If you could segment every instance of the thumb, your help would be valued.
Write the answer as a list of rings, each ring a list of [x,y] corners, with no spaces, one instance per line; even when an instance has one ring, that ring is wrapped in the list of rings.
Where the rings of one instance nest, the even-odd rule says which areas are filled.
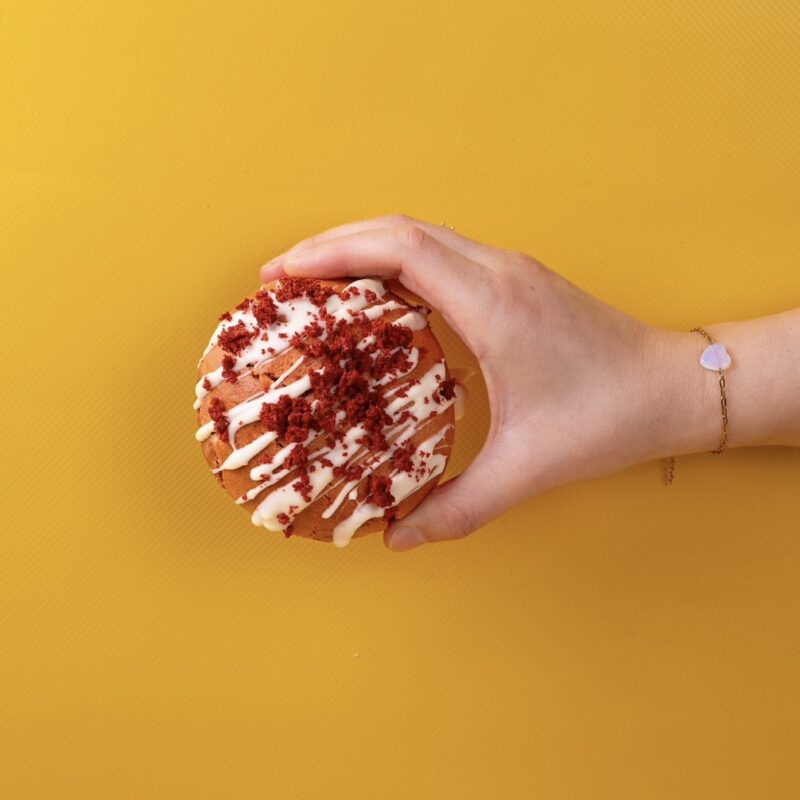
[[[426,543],[463,538],[510,508],[516,501],[512,496],[510,490],[497,481],[497,477],[507,471],[502,469],[500,454],[487,445],[463,474],[434,489],[414,511],[404,518],[393,523],[384,534],[384,541],[389,550],[404,551]]]

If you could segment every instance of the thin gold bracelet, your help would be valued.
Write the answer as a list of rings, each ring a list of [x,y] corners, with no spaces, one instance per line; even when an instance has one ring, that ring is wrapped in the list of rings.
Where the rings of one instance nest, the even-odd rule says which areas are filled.
[[[731,359],[724,345],[715,342],[707,331],[700,327],[696,327],[690,330],[701,334],[707,342],[707,346],[700,357],[700,364],[706,369],[713,370],[718,373],[720,392],[720,403],[722,419],[722,424],[720,440],[717,449],[710,451],[715,455],[719,455],[726,449],[728,440],[728,418],[726,388],[724,372],[731,364]],[[667,486],[673,483],[675,468],[675,458],[671,456],[666,461],[666,469],[665,482]]]

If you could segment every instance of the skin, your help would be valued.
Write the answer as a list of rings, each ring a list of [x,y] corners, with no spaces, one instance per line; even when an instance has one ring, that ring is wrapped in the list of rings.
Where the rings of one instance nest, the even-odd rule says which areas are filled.
[[[383,537],[388,548],[402,552],[424,543],[462,538],[512,507],[554,486],[608,474],[647,460],[716,449],[722,424],[717,373],[703,369],[697,361],[706,344],[699,334],[657,328],[629,316],[591,296],[527,254],[493,247],[470,239],[448,228],[398,214],[339,226],[302,241],[261,268],[261,280],[267,282],[285,274],[320,278],[378,276],[393,278],[437,308],[478,358],[487,386],[491,410],[490,430],[482,451],[462,475],[436,488],[415,511],[388,529]],[[768,317],[703,326],[716,341],[726,344],[733,363],[725,372],[730,410],[729,448],[762,445],[800,446],[800,308]],[[536,447],[528,446],[535,433]]]

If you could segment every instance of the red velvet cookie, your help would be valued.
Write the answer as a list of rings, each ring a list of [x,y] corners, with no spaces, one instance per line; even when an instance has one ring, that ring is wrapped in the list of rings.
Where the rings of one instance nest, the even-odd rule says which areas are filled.
[[[210,467],[228,493],[251,514],[252,522],[268,529],[346,545],[352,537],[383,530],[391,519],[402,519],[432,490],[445,468],[454,438],[455,380],[449,377],[443,353],[429,326],[425,307],[415,307],[388,291],[381,279],[362,279],[351,282],[285,278],[265,286],[222,317],[200,361],[197,388],[198,438]]]

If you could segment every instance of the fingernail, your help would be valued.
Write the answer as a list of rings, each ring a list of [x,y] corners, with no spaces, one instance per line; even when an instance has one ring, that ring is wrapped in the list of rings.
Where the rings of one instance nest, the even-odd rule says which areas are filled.
[[[389,542],[389,548],[394,551],[404,551],[415,547],[425,543],[426,541],[421,531],[412,527],[401,527],[394,531]]]

